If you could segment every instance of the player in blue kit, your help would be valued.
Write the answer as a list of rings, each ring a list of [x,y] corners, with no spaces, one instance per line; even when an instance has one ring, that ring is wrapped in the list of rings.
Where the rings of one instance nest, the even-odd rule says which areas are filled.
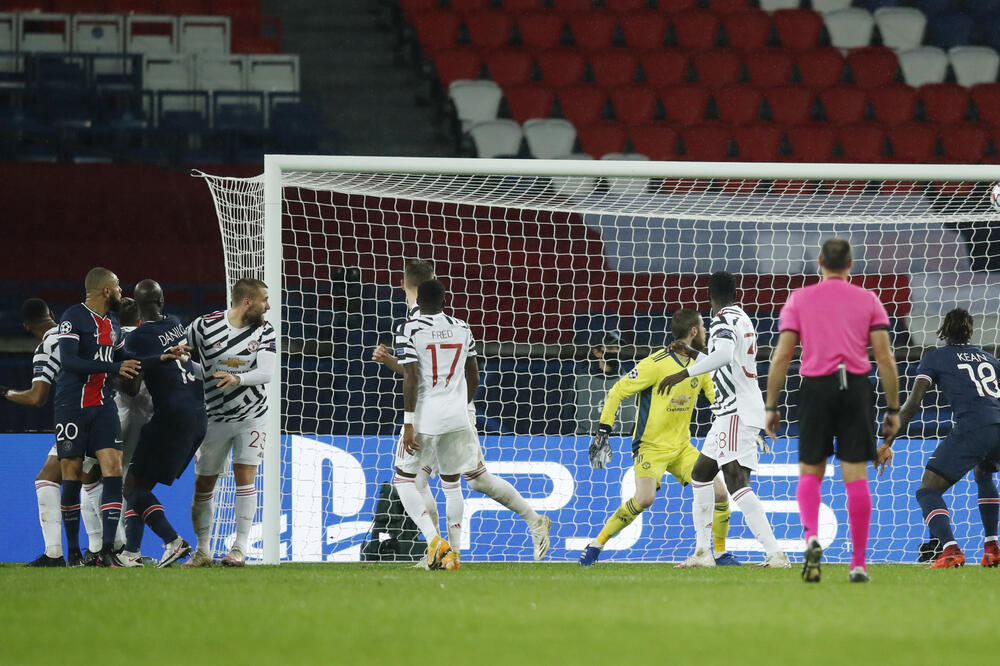
[[[892,443],[918,410],[927,391],[935,383],[949,402],[956,422],[951,431],[928,459],[916,497],[932,536],[944,544],[944,551],[926,568],[933,569],[963,566],[966,557],[957,545],[951,528],[948,510],[942,494],[974,467],[978,481],[991,474],[1000,458],[1000,362],[992,355],[969,343],[973,332],[973,319],[965,309],[957,308],[947,314],[938,332],[945,345],[926,353],[920,363],[912,392],[900,412],[901,428],[879,447],[876,466],[883,470],[892,460]],[[996,484],[979,482],[979,507],[986,538],[982,566],[995,567],[1000,563],[1000,549],[997,542],[998,514],[1000,510]]]
[[[88,454],[97,458],[104,479],[101,503],[103,530],[102,548],[98,556],[97,565],[117,568],[122,565],[112,549],[121,512],[122,496],[120,424],[111,379],[115,376],[130,378],[138,374],[140,363],[134,360],[121,360],[122,343],[119,323],[115,315],[123,303],[118,277],[108,269],[98,267],[90,270],[85,279],[86,301],[68,307],[59,322],[59,348],[62,370],[56,381],[55,402],[55,424],[58,456],[62,474],[61,510],[68,551],[79,550],[80,496],[83,457]]]
[[[137,284],[134,295],[143,323],[128,335],[125,347],[125,357],[140,360],[143,369],[141,375],[149,391],[153,404],[153,415],[140,431],[138,443],[125,479],[124,496],[136,515],[129,518],[126,528],[127,540],[125,562],[134,566],[141,566],[141,559],[137,557],[144,523],[163,540],[165,552],[156,567],[163,568],[187,556],[192,548],[176,531],[166,518],[163,507],[151,491],[158,482],[169,486],[183,473],[205,436],[207,421],[201,368],[186,354],[186,329],[176,316],[163,314],[164,297],[159,283],[146,279]],[[138,391],[138,376],[124,389],[130,393]]]

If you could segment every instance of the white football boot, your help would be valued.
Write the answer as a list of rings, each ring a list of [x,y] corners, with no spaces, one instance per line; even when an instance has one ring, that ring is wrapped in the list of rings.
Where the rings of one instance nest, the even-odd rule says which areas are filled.
[[[691,568],[712,567],[716,566],[716,562],[713,553],[710,549],[698,549],[682,563],[675,565],[675,568]]]

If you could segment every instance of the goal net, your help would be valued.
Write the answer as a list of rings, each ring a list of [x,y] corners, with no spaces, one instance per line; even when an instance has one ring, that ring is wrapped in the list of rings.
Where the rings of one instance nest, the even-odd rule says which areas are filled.
[[[392,328],[407,312],[400,281],[406,260],[429,259],[448,291],[446,310],[469,323],[480,349],[481,382],[475,403],[484,454],[490,471],[510,480],[535,509],[553,518],[551,560],[572,560],[634,488],[630,439],[637,415],[632,399],[624,403],[615,423],[614,462],[605,470],[590,469],[586,452],[607,390],[639,360],[669,341],[670,314],[685,307],[709,316],[707,281],[712,272],[725,269],[738,277],[738,300],[754,321],[759,338],[758,373],[763,387],[780,309],[793,289],[818,281],[817,255],[824,238],[844,236],[853,246],[852,281],[876,292],[888,311],[904,399],[923,351],[938,344],[935,333],[945,312],[960,305],[975,316],[975,342],[994,352],[1000,335],[1000,221],[989,200],[990,184],[1000,177],[996,167],[544,161],[267,156],[265,176],[248,180],[208,177],[220,221],[229,280],[251,274],[268,282],[273,308],[268,318],[281,329],[281,381],[273,386],[271,446],[265,451],[262,518],[250,555],[269,561],[356,561],[371,534],[373,512],[381,484],[391,480],[401,416],[401,381],[370,357],[380,343],[392,349]],[[913,561],[927,534],[913,495],[928,455],[951,427],[951,414],[942,396],[933,390],[895,449],[893,468],[872,482],[874,510],[869,552],[872,561]],[[752,480],[782,545],[795,557],[803,548],[796,501],[799,373],[794,362],[781,401],[786,428]],[[619,561],[679,561],[693,550],[689,489],[666,477],[654,505],[606,546],[604,559]],[[531,541],[523,520],[467,488],[463,560],[531,560]],[[851,552],[840,468],[830,467],[823,485],[820,538],[829,561],[846,561]],[[972,478],[960,480],[948,497],[959,544],[977,549],[983,537]],[[746,561],[763,557],[733,502],[728,549]],[[224,544],[232,530],[232,500],[220,495],[217,539]],[[692,425],[692,442],[699,447],[712,418],[706,404],[698,405]],[[873,371],[880,408],[885,396]]]

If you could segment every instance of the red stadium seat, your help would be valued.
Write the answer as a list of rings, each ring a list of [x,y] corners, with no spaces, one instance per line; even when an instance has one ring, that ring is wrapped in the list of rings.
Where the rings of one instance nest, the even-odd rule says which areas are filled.
[[[819,98],[824,108],[827,120],[834,124],[843,124],[860,122],[864,120],[868,102],[868,96],[866,92],[855,86],[839,85],[824,90],[819,93]]]
[[[644,53],[640,56],[640,62],[647,81],[651,86],[658,87],[681,84],[687,81],[690,64],[689,55],[681,49],[667,49]]]
[[[827,162],[833,160],[833,151],[836,138],[834,131],[829,126],[818,124],[793,126],[786,129],[786,134],[792,151],[790,159],[801,162]]]
[[[657,95],[663,105],[667,120],[673,123],[695,123],[704,121],[710,95],[709,90],[699,86],[687,85],[666,86],[657,90]]]
[[[556,11],[565,14],[569,12],[576,12],[589,11],[593,9],[593,0],[556,0],[554,4]]]
[[[771,118],[776,122],[784,124],[801,124],[809,121],[812,114],[815,98],[814,93],[809,89],[802,86],[792,85],[766,89],[765,95],[771,114]]]
[[[617,15],[596,11],[586,11],[570,15],[568,20],[576,46],[590,50],[604,49],[611,46],[617,24]]]
[[[725,122],[736,125],[758,122],[760,116],[760,109],[764,94],[758,89],[744,84],[735,84],[721,87],[712,93],[719,111],[720,119]]]
[[[730,47],[743,50],[759,50],[767,47],[773,24],[770,16],[764,11],[757,9],[746,9],[744,4],[745,9],[722,16],[722,22]]]
[[[917,92],[919,98],[923,103],[928,120],[944,124],[956,124],[965,121],[969,110],[970,94],[966,88],[954,83],[939,83],[922,85]]]
[[[658,0],[657,6],[660,11],[667,12],[677,12],[696,8],[698,4],[698,0]]]
[[[823,19],[820,13],[803,9],[782,9],[774,12],[772,18],[782,47],[798,51],[812,50],[818,46],[823,28]]]
[[[541,9],[542,5],[542,0],[505,0],[503,4],[504,9],[515,13]]]
[[[772,87],[791,83],[793,68],[793,61],[790,55],[781,49],[769,49],[748,53],[744,58],[744,65],[749,76],[750,83],[759,87]]]
[[[490,0],[449,0],[449,5],[452,11],[463,13],[480,11],[489,9],[491,5]]]
[[[152,14],[157,12],[158,4],[157,0],[104,0],[103,12],[125,14],[129,13],[142,14]]]
[[[215,3],[208,0],[161,0],[158,8],[160,13],[175,14],[179,15],[186,14],[205,15],[213,12],[213,6]],[[223,5],[213,13],[222,14],[228,14]],[[256,13],[259,18],[260,12],[258,8]]]
[[[522,39],[523,46],[539,49],[545,49],[554,48],[560,45],[563,29],[565,25],[565,18],[548,10],[540,10],[531,12],[525,12],[517,17],[517,23]]]
[[[893,161],[903,163],[920,163],[933,162],[938,135],[937,127],[929,123],[919,123],[913,122],[889,127],[889,139],[893,152]]]
[[[461,18],[455,13],[444,10],[436,10],[412,14],[410,19],[422,48],[426,52],[437,49],[452,47],[456,45],[458,33],[461,23]]]
[[[857,123],[840,126],[836,128],[838,142],[841,148],[841,154],[840,161],[849,162],[876,163],[885,161],[885,150],[886,134],[882,126],[874,123]]]
[[[668,23],[666,15],[656,10],[638,10],[620,16],[620,24],[628,47],[638,49],[658,49],[663,47]]]
[[[755,162],[772,162],[784,159],[780,154],[783,132],[781,128],[773,124],[756,124],[740,126],[733,129],[733,137],[737,144],[740,160]]]
[[[945,157],[945,161],[953,163],[979,163],[983,161],[986,153],[989,135],[986,129],[980,125],[967,123],[941,127],[940,135]]]
[[[607,99],[606,91],[598,86],[584,84],[561,88],[556,91],[564,117],[578,127],[595,123],[602,119]]]
[[[479,50],[471,47],[465,46],[438,50],[432,53],[431,57],[441,85],[446,89],[451,82],[461,79],[479,79],[482,62],[482,56]]]
[[[577,50],[568,48],[546,50],[538,53],[536,59],[541,70],[543,80],[547,85],[559,87],[576,83],[582,81],[586,65],[584,54]]]
[[[638,62],[636,58],[632,53],[618,49],[611,49],[597,52],[590,54],[590,64],[594,79],[599,85],[610,86],[626,85],[635,81]]]
[[[503,88],[527,83],[531,77],[534,61],[531,53],[522,49],[508,48],[488,52],[485,59],[485,63],[491,79]]]
[[[607,9],[613,12],[627,12],[639,10],[648,7],[646,0],[605,0],[605,5]]]
[[[868,93],[874,113],[874,120],[889,124],[896,124],[913,121],[917,98],[917,91],[912,87],[900,84],[871,89]]]
[[[622,122],[628,125],[637,125],[652,122],[657,106],[657,99],[653,90],[648,85],[627,85],[615,88],[610,91],[610,97],[617,118]]]
[[[797,58],[796,64],[803,84],[816,89],[829,87],[842,82],[846,60],[839,50],[831,47],[825,47],[803,52]]]
[[[681,48],[702,50],[714,48],[718,43],[718,36],[721,23],[717,15],[710,12],[694,10],[673,13],[671,20],[678,44]]]
[[[628,131],[635,151],[645,155],[652,160],[668,161],[676,159],[677,153],[678,134],[676,130],[668,126],[656,124],[657,125],[645,125],[633,127]]]
[[[527,85],[504,88],[504,95],[513,118],[521,123],[532,118],[545,118],[550,117],[555,97],[554,91],[547,87],[536,84]]]
[[[471,44],[483,48],[499,48],[509,44],[512,29],[514,24],[514,20],[511,14],[497,10],[486,10],[467,13],[464,17],[464,23],[468,30]]]
[[[994,83],[975,84],[971,89],[971,95],[977,111],[978,115],[980,121],[994,125],[1000,125],[1000,84]]]
[[[716,49],[697,53],[692,56],[692,63],[697,73],[698,81],[703,85],[714,87],[735,83],[739,80],[742,64],[738,56],[733,51],[722,49]]]
[[[413,13],[437,9],[441,7],[439,0],[398,0],[398,5],[402,12],[406,15]]]
[[[727,126],[716,123],[703,123],[685,126],[681,130],[681,140],[685,149],[682,159],[697,161],[722,161],[728,158],[731,141],[730,131]]]
[[[748,0],[710,0],[709,5],[710,9],[715,12],[735,12],[747,9],[749,4]]]
[[[850,50],[847,57],[848,65],[853,75],[854,82],[862,88],[873,88],[893,84],[897,79],[899,66],[897,57],[891,49],[884,47],[862,47]]]
[[[624,152],[627,136],[625,131],[618,123],[606,122],[600,122],[577,127],[578,138],[584,151],[595,158],[599,158],[607,154]]]

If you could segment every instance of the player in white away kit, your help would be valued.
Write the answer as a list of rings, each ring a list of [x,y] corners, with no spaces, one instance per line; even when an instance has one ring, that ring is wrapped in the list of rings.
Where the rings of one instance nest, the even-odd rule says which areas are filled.
[[[756,373],[757,337],[752,322],[744,311],[735,304],[736,290],[735,280],[729,272],[722,271],[711,274],[709,294],[714,316],[710,329],[707,356],[687,347],[684,352],[696,359],[685,369],[663,379],[657,388],[661,394],[688,377],[711,372],[716,391],[716,400],[712,407],[714,420],[691,474],[693,493],[693,514],[696,537],[696,550],[680,567],[716,566],[711,544],[712,517],[714,498],[713,480],[721,467],[729,493],[742,512],[749,527],[767,554],[761,567],[790,568],[788,557],[779,547],[760,501],[749,484],[750,472],[757,469],[758,448],[764,441],[759,435],[765,424],[764,404]]]
[[[489,473],[485,467],[477,433],[468,420],[466,405],[471,402],[479,384],[479,375],[473,338],[467,324],[442,312],[445,294],[444,286],[438,280],[427,280],[418,287],[417,301],[422,315],[405,323],[396,339],[399,362],[403,369],[404,415],[403,447],[409,455],[397,466],[395,482],[400,499],[428,541],[428,561],[430,568],[458,569],[463,501],[458,481],[461,474],[473,489],[486,495],[520,515],[529,525],[536,561],[543,558],[549,547],[550,519],[535,512],[510,483]],[[438,469],[443,482],[455,485],[457,492],[446,492],[446,510],[450,536],[455,549],[438,534],[437,526],[423,508],[421,497],[413,485],[414,473],[426,464]]]
[[[195,487],[192,508],[192,520],[198,543],[196,552],[182,567],[204,567],[212,564],[209,544],[214,514],[213,499],[216,482],[231,450],[235,485],[236,535],[234,545],[222,561],[223,566],[241,566],[245,564],[249,534],[257,508],[256,474],[265,444],[266,384],[272,380],[277,362],[275,330],[262,318],[269,309],[267,286],[258,279],[240,279],[233,287],[230,310],[215,312],[195,319],[188,328],[187,340],[192,349],[192,358],[202,365],[205,378],[205,396],[208,425],[203,442],[195,455]]]

